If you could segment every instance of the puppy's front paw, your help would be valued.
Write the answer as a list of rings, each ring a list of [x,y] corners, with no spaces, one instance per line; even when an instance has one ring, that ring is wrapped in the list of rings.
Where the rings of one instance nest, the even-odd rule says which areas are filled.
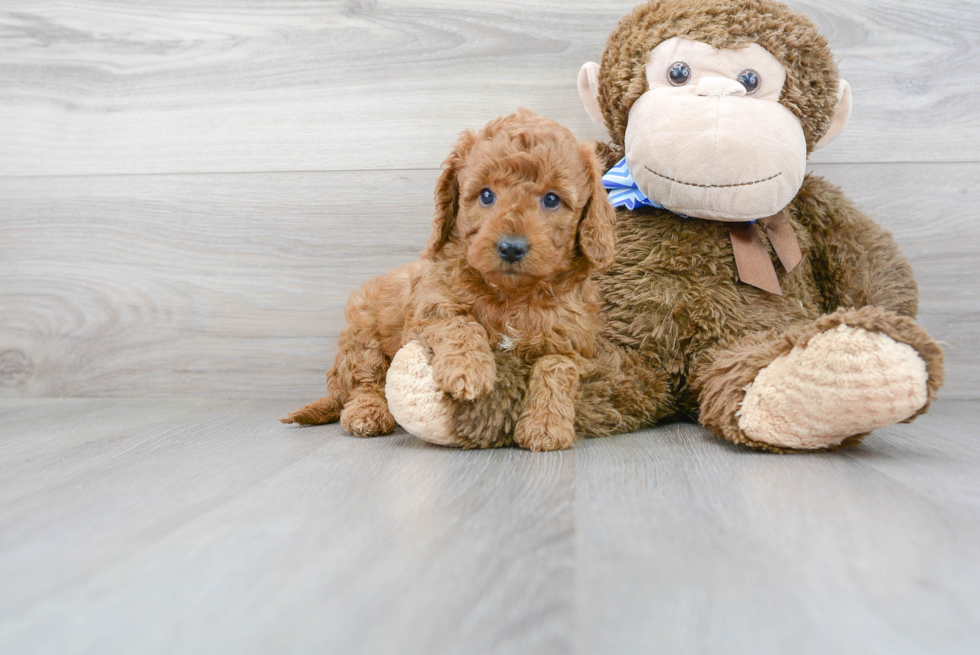
[[[488,393],[493,387],[496,381],[496,366],[493,358],[489,353],[474,351],[460,354],[435,355],[432,361],[433,377],[441,389],[458,399],[469,401]]]
[[[515,444],[523,448],[534,451],[550,451],[567,449],[572,447],[576,437],[573,422],[557,415],[549,416],[541,416],[534,413],[525,413],[520,418],[515,428],[514,435]]]

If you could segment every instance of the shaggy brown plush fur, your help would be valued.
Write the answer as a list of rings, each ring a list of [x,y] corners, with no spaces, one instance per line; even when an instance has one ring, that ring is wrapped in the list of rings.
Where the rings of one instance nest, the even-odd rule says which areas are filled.
[[[739,444],[781,452],[791,451],[751,439],[740,430],[735,416],[750,381],[776,357],[841,323],[886,336],[915,350],[926,365],[928,399],[934,398],[943,378],[943,351],[913,320],[917,309],[917,289],[911,269],[889,234],[861,213],[832,184],[810,175],[787,210],[804,258],[789,274],[769,249],[784,295],[775,295],[739,282],[727,225],[646,207],[617,211],[618,250],[615,264],[598,278],[606,321],[599,339],[599,364],[583,383],[576,416],[580,435],[599,436],[632,430],[671,416],[694,416],[720,436]],[[827,130],[835,110],[838,86],[836,67],[826,42],[808,19],[778,3],[763,0],[663,0],[641,5],[626,17],[611,37],[601,65],[599,101],[614,143],[598,149],[608,166],[620,157],[630,106],[647,88],[643,68],[651,49],[666,39],[679,35],[724,48],[759,42],[785,66],[788,77],[780,101],[800,119],[809,150]],[[519,411],[525,382],[522,369],[506,358],[498,358],[498,372],[508,385],[479,400],[455,406],[456,429],[475,445],[504,443]],[[856,442],[860,435],[840,435],[844,444]]]
[[[436,214],[432,236],[422,259],[373,280],[351,296],[345,312],[348,324],[342,333],[336,362],[327,374],[329,395],[282,419],[287,423],[316,424],[340,420],[346,430],[360,437],[391,433],[395,425],[384,396],[385,373],[395,352],[409,340],[420,340],[433,350],[432,372],[439,387],[461,401],[470,401],[502,386],[497,375],[493,349],[509,350],[522,366],[521,412],[507,431],[519,445],[536,450],[567,449],[575,438],[574,421],[580,376],[595,354],[595,336],[599,331],[598,290],[591,273],[611,264],[615,247],[612,209],[601,186],[601,169],[589,144],[580,144],[567,129],[525,110],[491,122],[478,133],[464,133],[446,162],[436,190]],[[507,261],[500,252],[501,238],[524,237],[528,245],[526,254],[517,261]],[[561,198],[557,207],[548,208],[542,199],[550,192]],[[492,205],[481,201],[481,193],[488,188],[496,196]]]

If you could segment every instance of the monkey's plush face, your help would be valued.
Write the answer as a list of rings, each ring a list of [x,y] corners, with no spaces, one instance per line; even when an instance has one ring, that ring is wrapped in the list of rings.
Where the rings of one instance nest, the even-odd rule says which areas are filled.
[[[649,89],[630,108],[624,144],[627,163],[639,190],[671,211],[700,218],[724,221],[745,221],[771,216],[790,203],[803,183],[807,152],[805,135],[798,119],[778,101],[787,75],[778,60],[758,44],[736,49],[717,49],[705,43],[674,37],[653,48],[645,71]]]

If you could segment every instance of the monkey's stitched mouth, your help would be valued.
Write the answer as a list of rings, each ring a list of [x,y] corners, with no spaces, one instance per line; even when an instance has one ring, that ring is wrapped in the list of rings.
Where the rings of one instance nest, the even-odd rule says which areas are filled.
[[[647,171],[659,177],[678,184],[701,188],[730,188],[754,185],[769,181],[781,175],[781,171],[769,177],[755,181],[750,182],[738,183],[723,185],[709,185],[686,182],[675,179],[652,170],[647,166],[643,166]]]

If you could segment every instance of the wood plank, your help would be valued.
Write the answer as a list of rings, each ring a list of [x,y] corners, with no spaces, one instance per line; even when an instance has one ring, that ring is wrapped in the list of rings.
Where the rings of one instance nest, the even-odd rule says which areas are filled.
[[[0,396],[131,396],[135,395],[260,397],[315,396],[323,390],[323,375],[333,358],[347,294],[364,281],[418,255],[429,229],[435,170],[376,173],[367,192],[359,173],[138,176],[102,176],[71,178],[0,178],[4,217],[0,224],[0,279]],[[892,231],[916,268],[922,299],[921,320],[934,336],[947,344],[948,375],[944,398],[977,398],[980,387],[980,356],[974,346],[980,339],[980,291],[975,282],[979,275],[980,226],[975,222],[980,164],[922,165],[826,165],[813,168],[844,187],[858,205]],[[928,189],[929,193],[907,193],[909,188]]]
[[[459,3],[446,0],[400,2],[297,0],[219,2],[117,3],[95,0],[66,4],[10,0],[0,10],[0,144],[0,175],[110,174],[251,171],[325,171],[433,168],[462,129],[478,127],[490,118],[523,105],[566,124],[582,136],[595,135],[575,91],[576,73],[585,61],[598,60],[608,35],[630,5],[617,0],[577,3],[544,0]],[[924,4],[910,0],[812,0],[792,3],[813,17],[828,37],[856,97],[851,124],[835,145],[816,155],[814,162],[883,161],[976,161],[980,151],[978,43],[980,16],[971,3],[945,0]]]
[[[980,516],[980,477],[976,474],[980,463],[980,404],[969,401],[938,401],[928,421],[916,421],[912,430],[901,433],[901,438],[890,438],[900,434],[894,432],[882,433],[881,438],[869,439],[860,450],[845,451],[846,455],[913,490],[934,503],[968,515]]]
[[[417,257],[429,230],[435,171],[385,174],[367,194],[358,174],[208,175],[148,177],[23,178],[0,180],[6,216],[0,227],[0,239],[6,244],[0,266],[0,340],[5,366],[3,393],[40,396],[175,395],[287,396],[318,391],[341,326],[343,306],[350,291],[372,276]]]
[[[580,651],[609,653],[669,652],[752,653],[972,653],[980,636],[980,570],[975,545],[980,537],[980,506],[975,481],[978,470],[976,420],[953,432],[931,415],[911,424],[877,431],[862,446],[839,453],[795,457],[754,453],[726,445],[689,423],[576,445]]]
[[[0,652],[266,653],[274,651],[441,653],[569,653],[572,630],[573,567],[572,512],[574,461],[572,452],[543,455],[514,450],[466,452],[435,448],[405,435],[366,440],[343,435],[337,425],[306,429],[280,425],[275,418],[293,407],[293,401],[110,400],[0,401],[0,412],[13,416],[0,437],[0,464],[14,457],[17,469],[2,478],[0,505]]]

